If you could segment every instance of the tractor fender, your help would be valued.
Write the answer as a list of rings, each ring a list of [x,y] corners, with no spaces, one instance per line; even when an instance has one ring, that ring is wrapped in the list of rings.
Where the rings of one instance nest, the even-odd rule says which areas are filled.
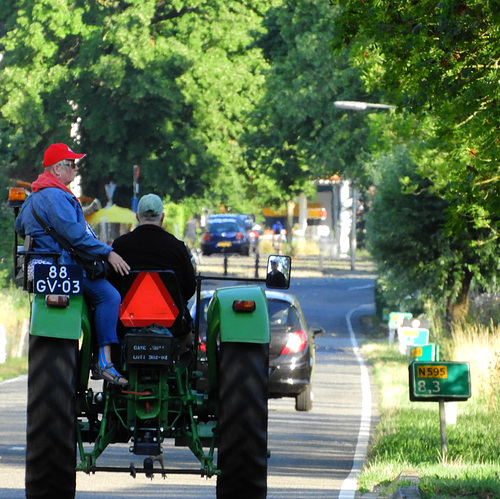
[[[30,335],[76,340],[80,339],[82,328],[82,317],[85,306],[83,295],[71,295],[69,306],[65,308],[55,308],[46,306],[45,301],[45,296],[41,294],[36,294],[33,301],[30,331]]]
[[[207,313],[207,339],[209,343],[215,340],[220,332],[220,342],[265,343],[270,343],[270,328],[267,301],[264,290],[259,286],[236,286],[217,289],[209,305]],[[234,300],[249,300],[255,302],[255,310],[251,312],[234,312],[233,307]]]

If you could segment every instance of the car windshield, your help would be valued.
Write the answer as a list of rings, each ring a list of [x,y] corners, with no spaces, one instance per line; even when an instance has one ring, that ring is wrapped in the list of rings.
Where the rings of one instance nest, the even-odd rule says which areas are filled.
[[[242,216],[242,220],[243,224],[247,230],[250,230],[253,226],[252,220],[248,217],[244,218]]]
[[[239,229],[237,223],[228,221],[228,222],[211,223],[208,228],[208,232],[212,233],[221,234],[225,232],[237,232]]]
[[[298,312],[291,304],[283,301],[275,300],[268,300],[268,304],[270,319],[270,323],[271,327],[275,326],[300,327],[300,320]]]

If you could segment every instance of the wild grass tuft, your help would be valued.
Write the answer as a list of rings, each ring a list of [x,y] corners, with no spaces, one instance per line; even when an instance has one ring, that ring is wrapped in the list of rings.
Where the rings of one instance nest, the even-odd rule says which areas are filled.
[[[0,364],[0,382],[28,373],[27,357],[21,357],[19,358],[15,358],[7,359],[5,363]]]
[[[488,325],[468,324],[456,326],[452,333],[452,352],[455,360],[469,361],[472,374],[472,391],[487,405],[487,409],[497,413],[500,407],[500,327],[491,321]]]

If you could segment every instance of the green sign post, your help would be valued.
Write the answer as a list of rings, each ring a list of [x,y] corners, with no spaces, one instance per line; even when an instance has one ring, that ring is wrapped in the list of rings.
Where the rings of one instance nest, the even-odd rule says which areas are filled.
[[[389,332],[388,339],[391,345],[394,341],[395,335],[397,330],[403,323],[404,319],[411,318],[413,317],[412,313],[406,312],[389,312],[389,316],[388,325]]]
[[[469,363],[465,362],[435,361],[412,361],[409,366],[409,377],[410,401],[425,401],[423,402],[435,401],[439,402],[439,409],[442,453],[444,458],[447,450],[445,410],[445,402],[454,401],[465,401],[471,396]]]
[[[412,313],[406,312],[390,312],[389,315],[388,329],[396,329],[403,324],[404,319],[408,319],[413,317]]]
[[[429,344],[423,345],[412,349],[410,355],[410,361],[414,362],[415,361],[434,361],[439,360],[439,345],[431,343]]]

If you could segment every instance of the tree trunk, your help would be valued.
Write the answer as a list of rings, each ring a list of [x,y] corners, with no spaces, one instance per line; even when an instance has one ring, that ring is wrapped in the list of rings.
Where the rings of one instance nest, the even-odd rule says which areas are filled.
[[[450,297],[448,299],[446,314],[446,321],[448,327],[453,324],[462,322],[467,316],[469,309],[469,291],[473,276],[473,273],[466,269],[464,278],[461,284],[461,288],[457,296],[454,300]]]
[[[296,202],[292,201],[288,201],[287,204],[287,215],[285,227],[287,232],[286,237],[289,247],[291,247],[292,237],[292,232],[294,215],[294,211],[296,204]]]
[[[299,218],[298,222],[299,228],[303,233],[305,235],[307,229],[308,207],[308,199],[304,193],[300,193],[299,198]]]

